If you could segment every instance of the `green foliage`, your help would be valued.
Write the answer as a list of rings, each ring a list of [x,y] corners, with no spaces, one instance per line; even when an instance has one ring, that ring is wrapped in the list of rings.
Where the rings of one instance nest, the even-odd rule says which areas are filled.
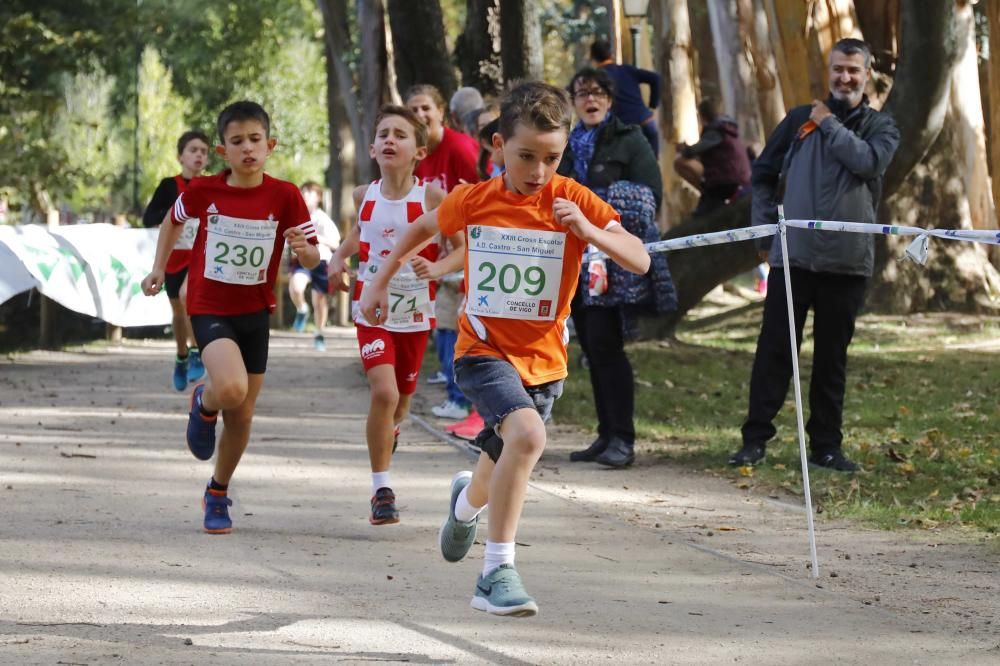
[[[51,144],[64,154],[59,181],[50,181],[51,192],[62,199],[74,210],[79,212],[122,205],[122,201],[112,201],[115,182],[125,165],[126,151],[112,121],[111,98],[115,81],[97,63],[74,75],[64,74],[62,78],[63,100],[55,115],[51,133]]]
[[[1000,334],[1000,319],[988,319],[972,330],[956,330],[945,321],[930,319],[916,327],[912,318],[887,322],[871,316],[860,319],[855,344],[852,348],[844,416],[845,452],[866,470],[856,475],[811,471],[813,503],[824,515],[853,517],[886,528],[908,527],[929,529],[944,525],[967,527],[990,532],[1000,532],[1000,436],[992,425],[1000,415],[994,388],[1000,383],[996,353],[948,350],[957,343],[980,345]],[[746,413],[747,390],[760,314],[711,329],[682,335],[686,342],[665,347],[655,343],[637,343],[628,350],[636,375],[636,423],[640,444],[646,443],[671,464],[730,478],[739,489],[801,503],[802,489],[794,407],[791,396],[776,420],[779,435],[769,446],[765,463],[752,468],[733,469],[724,464],[728,454],[740,447],[739,426]],[[579,354],[574,353],[567,388],[555,411],[557,418],[591,428],[595,421],[589,377],[575,362]],[[811,350],[808,338],[802,349],[803,393],[807,401]]]
[[[139,106],[139,202],[141,206],[150,199],[160,180],[179,171],[176,152],[176,142],[180,135],[189,128],[185,120],[189,113],[191,103],[173,91],[171,72],[164,66],[156,49],[147,46],[143,51],[140,65],[138,102]],[[134,119],[129,118],[123,124],[123,130],[127,133],[134,132]]]
[[[272,117],[272,135],[278,139],[278,145],[268,162],[267,171],[277,177],[300,184],[306,180],[322,181],[328,159],[327,142],[326,81],[322,48],[316,41],[299,36],[285,41],[284,47],[276,54],[270,68],[246,90],[245,96],[260,102]]]

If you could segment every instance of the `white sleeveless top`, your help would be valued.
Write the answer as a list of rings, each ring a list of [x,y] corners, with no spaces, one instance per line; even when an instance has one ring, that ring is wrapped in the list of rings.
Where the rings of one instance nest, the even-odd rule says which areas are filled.
[[[359,303],[365,282],[373,277],[410,224],[425,212],[425,186],[414,179],[414,185],[404,198],[396,200],[386,199],[381,192],[379,179],[368,185],[358,216],[360,236],[358,277],[352,299],[352,315],[357,324],[370,326],[361,313]],[[408,264],[391,279],[389,287],[389,319],[379,327],[400,332],[424,331],[433,328],[435,323],[434,306],[436,283],[418,278]],[[433,242],[418,253],[431,261],[437,261],[439,247]]]

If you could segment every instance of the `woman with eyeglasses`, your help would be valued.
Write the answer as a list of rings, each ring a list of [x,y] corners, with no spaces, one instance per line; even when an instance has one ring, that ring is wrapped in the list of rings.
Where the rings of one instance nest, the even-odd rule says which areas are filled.
[[[664,254],[653,255],[655,262],[647,275],[630,278],[612,262],[584,260],[581,281],[572,304],[572,317],[577,336],[589,365],[598,421],[598,437],[585,449],[571,453],[571,461],[595,461],[608,467],[623,468],[634,463],[634,385],[632,369],[624,350],[624,342],[636,333],[635,315],[645,312],[664,312],[676,308],[676,299]],[[576,72],[568,86],[578,120],[572,131],[558,170],[559,174],[571,177],[588,187],[618,210],[627,229],[647,242],[659,240],[655,214],[662,199],[662,182],[657,159],[638,125],[626,125],[611,112],[615,83],[604,70],[588,67]]]

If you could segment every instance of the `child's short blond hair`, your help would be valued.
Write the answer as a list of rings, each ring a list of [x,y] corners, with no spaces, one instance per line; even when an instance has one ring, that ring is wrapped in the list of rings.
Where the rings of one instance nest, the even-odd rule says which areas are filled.
[[[568,94],[565,90],[542,82],[532,81],[516,85],[503,99],[501,103],[498,131],[506,141],[513,135],[516,125],[520,123],[543,132],[562,130],[569,132],[571,121],[571,106]]]

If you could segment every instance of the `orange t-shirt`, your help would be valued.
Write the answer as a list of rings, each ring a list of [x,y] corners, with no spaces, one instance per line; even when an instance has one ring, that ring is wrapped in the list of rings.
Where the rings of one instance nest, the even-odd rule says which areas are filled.
[[[585,217],[601,229],[621,221],[618,213],[588,189],[570,178],[556,175],[538,194],[525,196],[507,190],[503,177],[458,187],[449,194],[438,209],[438,224],[444,234],[452,235],[464,230],[466,236],[465,279],[470,299],[493,298],[507,292],[505,307],[516,312],[521,304],[534,312],[526,318],[499,316],[469,315],[477,302],[468,303],[459,320],[459,334],[455,352],[456,357],[470,355],[492,356],[506,360],[514,366],[526,386],[533,386],[565,378],[567,374],[567,354],[564,335],[571,301],[577,286],[586,243],[557,221],[552,210],[554,199],[559,197],[575,202]],[[486,226],[505,231],[488,233],[496,239],[488,273],[480,270],[483,262],[470,277],[470,226],[479,238]],[[548,246],[562,250],[562,260],[538,261],[543,267],[519,265],[524,250],[546,255]],[[546,296],[550,291],[555,298],[554,310],[550,301],[531,297]],[[550,288],[556,278],[560,279],[557,293]],[[525,230],[525,234],[512,233],[505,230]],[[517,292],[515,286],[528,289]]]

